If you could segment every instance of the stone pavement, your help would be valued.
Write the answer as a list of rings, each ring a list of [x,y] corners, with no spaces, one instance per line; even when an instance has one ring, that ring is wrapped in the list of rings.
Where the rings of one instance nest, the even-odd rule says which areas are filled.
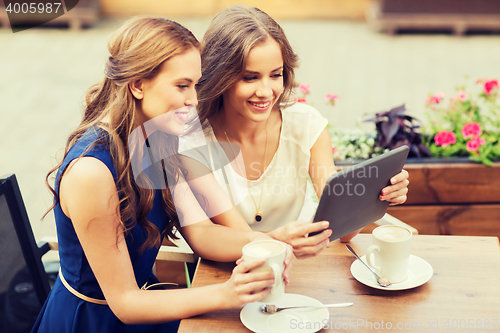
[[[472,85],[477,77],[500,78],[500,35],[479,35],[460,37],[449,35],[405,35],[387,36],[371,31],[363,22],[315,20],[280,21],[296,52],[301,57],[301,66],[297,73],[297,82],[312,84],[312,90],[307,100],[320,110],[332,123],[345,128],[355,128],[358,119],[365,114],[388,109],[405,102],[410,114],[422,118],[425,99],[429,93],[441,91],[452,93],[457,85],[463,84],[467,74]],[[71,31],[64,29],[35,29],[14,34],[8,30],[0,30],[0,175],[16,173],[37,240],[46,235],[56,235],[52,213],[43,221],[39,220],[53,201],[44,183],[45,175],[55,162],[55,158],[61,158],[66,138],[79,122],[82,114],[84,93],[90,85],[102,79],[104,62],[107,57],[106,42],[112,31],[121,24],[122,19],[106,19],[93,28],[81,31]],[[200,39],[211,21],[207,19],[178,19]],[[329,92],[339,95],[340,99],[334,108],[328,107],[322,97]],[[373,125],[363,124],[364,129],[373,131]]]

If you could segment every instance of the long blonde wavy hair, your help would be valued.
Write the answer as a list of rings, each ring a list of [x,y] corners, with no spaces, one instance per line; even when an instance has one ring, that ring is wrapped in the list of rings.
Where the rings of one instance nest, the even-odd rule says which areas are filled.
[[[108,144],[117,174],[117,187],[120,199],[119,212],[121,228],[125,233],[139,223],[147,233],[147,239],[141,249],[160,245],[161,234],[177,239],[172,229],[179,226],[179,220],[173,202],[172,195],[168,188],[162,191],[163,205],[171,220],[165,230],[160,231],[154,224],[146,219],[153,206],[154,190],[139,187],[134,180],[128,148],[129,137],[137,124],[136,100],[129,89],[129,83],[142,79],[152,79],[158,74],[160,66],[171,58],[193,48],[200,48],[199,43],[191,32],[176,22],[157,17],[139,16],[129,20],[111,36],[108,45],[110,56],[105,66],[105,78],[101,83],[93,85],[87,92],[85,100],[86,104],[83,120],[75,131],[71,133],[66,144],[64,158],[68,153],[69,149],[80,139],[87,130],[100,124],[104,117],[109,115],[109,124],[106,128],[107,135],[101,137],[94,145]],[[164,171],[173,179],[178,180],[182,170],[180,161],[175,153],[165,162]],[[55,203],[49,210],[53,209],[59,201],[58,195],[48,182],[52,174],[62,165],[63,160],[47,174],[46,182],[55,197]],[[177,152],[178,138],[173,138],[174,146],[165,148],[172,152]]]
[[[206,120],[212,118],[221,111],[223,103],[223,94],[241,79],[244,73],[248,56],[252,48],[265,42],[269,38],[274,39],[280,47],[283,59],[283,75],[284,89],[275,105],[278,108],[289,102],[291,94],[296,86],[294,70],[298,65],[298,57],[293,51],[284,32],[278,23],[267,14],[258,8],[242,6],[234,6],[219,13],[212,21],[202,40],[202,76],[197,86],[199,118],[203,125],[207,125]]]

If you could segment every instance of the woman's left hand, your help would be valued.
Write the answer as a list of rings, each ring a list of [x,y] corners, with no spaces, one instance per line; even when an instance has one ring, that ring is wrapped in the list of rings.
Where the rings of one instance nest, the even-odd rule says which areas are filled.
[[[390,202],[391,207],[393,205],[401,204],[405,202],[407,198],[409,179],[409,173],[404,169],[399,173],[390,179],[391,185],[384,188],[380,196],[379,195],[380,200]]]

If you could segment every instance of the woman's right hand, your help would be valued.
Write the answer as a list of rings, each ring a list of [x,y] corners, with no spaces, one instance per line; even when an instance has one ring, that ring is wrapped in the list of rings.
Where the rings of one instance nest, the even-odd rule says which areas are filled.
[[[231,308],[236,308],[241,307],[248,303],[259,301],[270,292],[270,288],[274,283],[274,275],[272,271],[256,272],[250,272],[251,270],[260,266],[266,262],[264,258],[257,260],[238,260],[238,265],[234,268],[230,279],[223,284],[222,289],[225,294],[225,298],[224,307]]]
[[[303,259],[315,256],[325,249],[329,242],[329,237],[333,230],[327,229],[330,223],[326,221],[317,222],[315,223],[303,221],[295,221],[289,223],[284,226],[269,232],[269,235],[276,239],[284,242],[290,244],[293,248],[294,255],[299,259]],[[307,235],[317,231],[323,231],[320,233],[310,237]]]

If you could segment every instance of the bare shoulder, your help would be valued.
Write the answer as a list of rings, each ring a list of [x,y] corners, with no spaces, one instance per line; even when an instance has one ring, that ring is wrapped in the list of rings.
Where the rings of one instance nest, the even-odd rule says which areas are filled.
[[[93,157],[82,157],[72,161],[66,170],[61,180],[60,189],[60,199],[62,211],[69,217],[74,212],[83,209],[88,209],[100,211],[109,209],[110,199],[117,195],[116,186],[111,172],[103,162]]]
[[[313,155],[318,155],[323,157],[329,160],[331,159],[333,162],[333,154],[332,150],[331,137],[327,128],[324,128],[320,134],[311,148],[310,153],[311,151],[311,157],[315,156]]]
[[[114,179],[108,167],[101,161],[93,157],[82,157],[72,161],[67,168],[62,179],[61,183],[65,182],[85,187],[100,186],[107,184],[112,184],[114,188]]]

